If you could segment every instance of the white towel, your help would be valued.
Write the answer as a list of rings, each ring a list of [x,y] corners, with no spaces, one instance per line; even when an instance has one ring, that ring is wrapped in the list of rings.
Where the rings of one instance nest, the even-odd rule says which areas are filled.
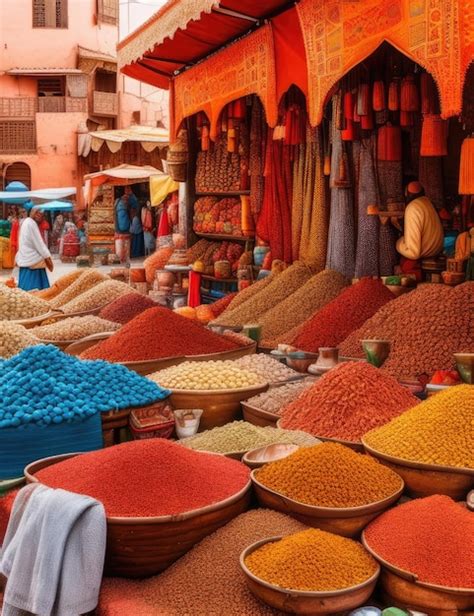
[[[94,610],[97,605],[103,570],[106,541],[106,517],[103,505],[91,498],[57,489],[48,488],[40,484],[30,484],[23,488],[16,497],[5,538],[1,557],[0,570],[7,578],[2,616],[23,616],[30,613],[40,616],[78,616]]]

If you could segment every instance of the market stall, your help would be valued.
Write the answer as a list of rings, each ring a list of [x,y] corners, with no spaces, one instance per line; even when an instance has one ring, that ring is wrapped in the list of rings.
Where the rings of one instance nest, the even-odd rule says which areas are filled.
[[[174,124],[166,171],[183,186],[181,208],[171,202],[159,225],[165,238],[139,271],[146,281],[129,286],[93,269],[60,279],[56,287],[36,295],[0,286],[4,315],[5,361],[0,361],[5,408],[0,408],[0,431],[10,452],[22,433],[43,435],[36,448],[28,437],[27,483],[91,497],[100,514],[93,546],[84,532],[78,558],[85,571],[91,559],[105,564],[84,585],[99,616],[182,614],[348,614],[352,616],[469,615],[474,609],[474,474],[472,281],[472,131],[474,127],[469,13],[464,2],[385,0],[363,2],[225,2],[172,0],[119,46],[125,74],[170,87]],[[171,180],[151,184],[152,202],[162,201]],[[55,343],[76,337],[66,354],[42,343],[47,335]],[[76,428],[81,452],[61,456]],[[15,496],[0,499],[0,515],[7,519]],[[109,179],[130,184],[139,175],[126,178],[121,168]],[[33,365],[38,386],[30,387],[23,375]],[[8,578],[5,599],[7,605],[18,578]],[[181,215],[186,233],[172,234]],[[56,412],[64,386],[72,389]],[[63,431],[65,441],[47,437]],[[38,461],[33,454],[54,455]]]
[[[119,255],[121,263],[127,260],[131,257],[130,230],[134,221],[131,216],[132,210],[138,222],[137,229],[142,238],[141,256],[145,255],[145,249],[143,236],[144,232],[150,233],[156,226],[156,220],[147,221],[145,230],[143,224],[147,210],[152,215],[149,207],[152,197],[156,206],[160,205],[168,196],[177,190],[178,186],[167,174],[151,166],[122,165],[84,176],[85,186],[85,199],[89,206],[89,244],[92,250]],[[135,185],[135,189],[121,189]],[[121,219],[119,214],[123,209],[123,215]],[[126,204],[123,194],[127,195]],[[120,196],[116,189],[120,190]]]

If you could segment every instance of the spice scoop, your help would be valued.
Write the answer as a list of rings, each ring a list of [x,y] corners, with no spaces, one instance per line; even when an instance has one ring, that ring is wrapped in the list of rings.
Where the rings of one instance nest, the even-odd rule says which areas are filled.
[[[203,413],[203,409],[177,409],[173,411],[176,423],[175,427],[178,438],[181,439],[195,435],[198,431],[201,417]]]

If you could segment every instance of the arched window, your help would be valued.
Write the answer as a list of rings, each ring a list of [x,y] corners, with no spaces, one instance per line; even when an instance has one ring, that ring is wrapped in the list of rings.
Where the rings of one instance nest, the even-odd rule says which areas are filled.
[[[4,177],[4,187],[6,187],[9,183],[13,181],[17,181],[21,182],[31,189],[31,170],[28,164],[21,162],[16,162],[8,165],[5,172]]]

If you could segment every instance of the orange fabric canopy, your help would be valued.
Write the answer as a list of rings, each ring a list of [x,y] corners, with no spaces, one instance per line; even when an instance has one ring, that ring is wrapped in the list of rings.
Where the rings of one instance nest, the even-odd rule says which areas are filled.
[[[129,76],[162,88],[168,89],[170,79],[180,70],[209,55],[234,39],[248,32],[266,18],[292,4],[287,0],[226,0],[222,3],[215,0],[170,0],[146,22],[118,44],[118,59],[122,72]]]
[[[222,4],[213,0],[171,0],[139,29],[119,44],[119,61],[125,74],[160,87],[171,88],[172,139],[182,119],[199,111],[205,111],[211,122],[211,134],[215,134],[218,115],[226,103],[246,94],[254,93],[259,95],[265,107],[269,124],[275,123],[278,101],[291,84],[297,85],[307,96],[309,116],[313,126],[320,123],[326,97],[339,79],[386,41],[425,68],[436,80],[440,94],[442,114],[446,117],[459,114],[462,106],[462,90],[466,72],[474,57],[474,3],[460,0],[366,0],[362,2],[334,0],[300,0],[295,7],[285,0],[226,0]],[[233,39],[257,28],[262,17],[271,18],[271,22],[226,48]],[[225,49],[201,62],[207,56],[221,47]],[[192,67],[176,76],[176,72]],[[259,41],[258,53],[254,41]]]

